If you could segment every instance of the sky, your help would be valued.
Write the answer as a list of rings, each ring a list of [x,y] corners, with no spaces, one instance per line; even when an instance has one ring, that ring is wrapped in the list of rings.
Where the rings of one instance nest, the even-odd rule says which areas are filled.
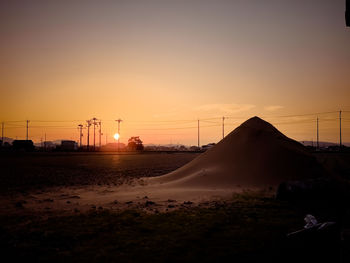
[[[94,117],[102,120],[103,143],[113,141],[113,135],[117,130],[116,119],[121,118],[121,142],[126,142],[130,136],[140,136],[145,143],[164,144],[168,143],[197,144],[197,120],[200,119],[200,144],[219,141],[222,137],[222,117],[225,116],[225,135],[249,117],[257,115],[269,121],[288,136],[297,140],[316,140],[316,118],[319,116],[320,140],[337,142],[339,138],[339,110],[343,111],[343,141],[350,141],[350,27],[346,28],[344,18],[345,0],[144,0],[60,1],[2,0],[0,4],[0,75],[0,121],[5,123],[4,136],[21,139],[26,137],[25,120],[30,120],[29,138],[39,142],[46,134],[47,140],[66,139],[78,139],[79,133],[76,125]]]

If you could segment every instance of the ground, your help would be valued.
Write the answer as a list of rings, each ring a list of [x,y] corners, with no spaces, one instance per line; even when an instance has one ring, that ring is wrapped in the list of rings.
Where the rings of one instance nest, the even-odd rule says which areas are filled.
[[[327,235],[326,239],[316,239],[305,236],[300,241],[285,237],[289,233],[303,228],[305,214],[314,214],[319,221],[341,221],[343,229],[350,229],[349,220],[349,206],[330,200],[321,200],[290,202],[276,200],[273,191],[245,191],[239,194],[233,194],[228,198],[194,203],[169,200],[163,204],[159,204],[147,196],[140,196],[139,201],[131,203],[125,202],[120,206],[116,203],[109,206],[92,205],[80,210],[82,199],[78,191],[83,187],[100,189],[101,193],[122,183],[132,184],[133,179],[145,176],[157,176],[176,169],[199,155],[192,153],[130,154],[126,155],[73,153],[69,154],[37,154],[1,155],[0,162],[3,171],[1,180],[0,245],[2,255],[11,257],[13,261],[18,260],[33,260],[37,262],[81,262],[150,262],[220,262],[224,261],[249,262],[281,262],[303,261],[307,259],[312,261],[345,262],[350,259],[348,233],[343,231],[343,242],[338,235]],[[322,162],[339,168],[337,173],[347,175],[348,156],[340,158],[333,155],[328,158],[324,156],[317,156]],[[43,199],[44,193],[69,189],[73,194],[52,199]],[[63,202],[67,204],[68,210],[63,213],[54,207]],[[33,204],[37,204],[41,209],[33,209]],[[345,163],[340,169],[337,163]]]

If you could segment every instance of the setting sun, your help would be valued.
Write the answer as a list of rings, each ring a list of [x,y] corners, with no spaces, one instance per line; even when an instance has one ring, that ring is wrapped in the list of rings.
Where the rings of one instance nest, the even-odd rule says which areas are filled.
[[[120,138],[120,135],[117,133],[114,134],[114,139],[117,140]]]

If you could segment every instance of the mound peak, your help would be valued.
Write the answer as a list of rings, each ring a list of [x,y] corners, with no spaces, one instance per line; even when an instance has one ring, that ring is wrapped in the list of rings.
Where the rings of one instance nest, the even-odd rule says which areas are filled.
[[[256,129],[267,130],[271,130],[278,131],[273,125],[266,121],[258,117],[259,116],[255,116],[251,118],[242,123],[240,126],[244,127],[248,127]]]
[[[276,185],[287,180],[295,180],[313,177],[317,177],[324,174],[320,165],[312,155],[307,150],[303,145],[287,137],[271,124],[256,116],[247,120],[229,134],[216,145],[189,163],[175,171],[163,176],[156,178],[150,180],[154,182],[176,185],[183,187],[222,187],[251,186]]]

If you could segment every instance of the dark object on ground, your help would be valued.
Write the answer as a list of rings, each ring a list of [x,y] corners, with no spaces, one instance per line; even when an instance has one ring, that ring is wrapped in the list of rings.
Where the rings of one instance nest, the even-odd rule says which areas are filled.
[[[297,235],[312,235],[318,232],[319,233],[324,233],[328,231],[338,230],[336,228],[336,223],[334,222],[330,222],[318,223],[315,217],[309,214],[303,219],[306,223],[306,224],[303,229],[287,234],[288,235],[286,236],[291,238],[296,236]]]
[[[336,199],[343,198],[346,193],[345,186],[343,186],[338,182],[334,179],[328,178],[318,178],[314,179],[310,179],[295,181],[290,181],[282,182],[278,187],[276,194],[276,198],[280,200],[313,200]]]
[[[155,205],[155,202],[147,200],[145,203],[146,206]]]
[[[70,140],[62,140],[61,143],[60,150],[63,151],[74,151],[78,149],[78,145],[77,142]]]
[[[26,151],[31,152],[29,151],[34,151],[35,148],[32,140],[14,140],[12,146],[13,144],[13,149],[17,151]]]
[[[304,262],[342,262],[342,258],[341,233],[339,225],[333,222],[318,223],[316,219],[311,215],[307,215],[304,219],[307,223],[304,229],[296,231],[287,235],[288,239],[288,245],[294,249],[293,253],[290,253],[290,257],[288,262],[294,262],[302,260]],[[311,217],[312,222],[308,222]]]

